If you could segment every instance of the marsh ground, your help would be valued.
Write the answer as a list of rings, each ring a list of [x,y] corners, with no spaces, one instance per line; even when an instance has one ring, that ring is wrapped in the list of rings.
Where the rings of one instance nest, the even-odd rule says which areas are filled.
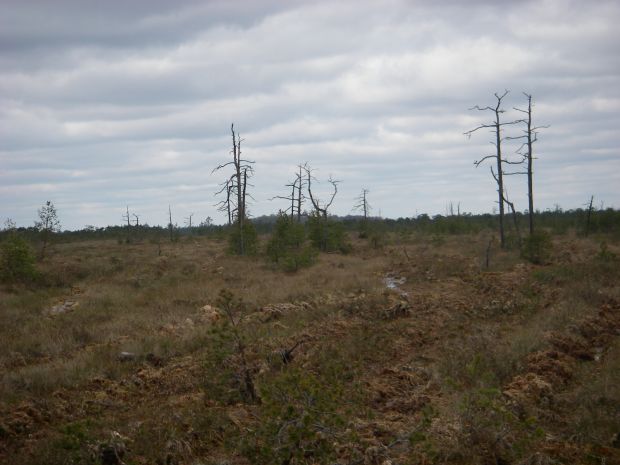
[[[445,236],[392,235],[381,249],[355,238],[351,254],[321,254],[314,265],[291,274],[277,270],[262,257],[246,258],[228,256],[225,243],[208,237],[191,237],[169,244],[87,241],[55,245],[53,253],[41,266],[50,283],[39,287],[6,287],[0,290],[0,463],[13,464],[125,463],[130,464],[274,464],[563,463],[620,463],[620,268],[618,244],[602,236],[583,238],[569,233],[553,238],[553,255],[546,265],[532,265],[519,258],[518,252],[492,249],[489,269],[483,265],[490,232],[477,235]],[[221,289],[232,292],[231,325],[222,311]],[[249,400],[243,379],[246,370],[255,385],[259,400]],[[386,289],[387,276],[397,279],[397,289]],[[285,364],[281,352],[298,344]]]

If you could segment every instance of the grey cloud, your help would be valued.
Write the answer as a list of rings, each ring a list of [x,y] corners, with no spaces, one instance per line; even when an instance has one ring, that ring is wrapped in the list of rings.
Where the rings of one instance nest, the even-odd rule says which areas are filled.
[[[331,173],[343,180],[334,212],[346,215],[362,186],[371,189],[373,206],[387,216],[403,216],[423,212],[444,213],[447,201],[461,201],[464,210],[487,211],[493,209],[494,187],[487,168],[474,169],[473,160],[490,151],[489,134],[480,133],[468,141],[463,132],[487,120],[489,115],[468,111],[469,106],[493,104],[493,92],[509,88],[506,117],[516,117],[511,107],[524,105],[522,90],[534,94],[536,122],[552,126],[541,133],[536,168],[541,209],[559,202],[568,207],[579,206],[589,194],[605,197],[607,204],[620,204],[617,180],[619,148],[615,135],[620,117],[619,57],[615,50],[620,7],[613,1],[585,5],[578,1],[474,2],[389,1],[325,2],[185,2],[179,6],[159,0],[118,4],[106,2],[7,2],[0,24],[0,217],[11,216],[21,224],[30,224],[39,204],[50,197],[66,214],[66,226],[118,223],[123,205],[129,203],[150,223],[164,223],[167,204],[172,202],[180,218],[193,211],[200,216],[215,215],[212,195],[221,179],[209,172],[229,155],[229,123],[234,122],[244,138],[245,155],[257,160],[253,214],[272,213],[279,205],[266,200],[281,192],[297,163],[310,161],[323,180]],[[524,182],[510,179],[510,194],[523,209]],[[393,201],[396,195],[407,195],[407,203]]]

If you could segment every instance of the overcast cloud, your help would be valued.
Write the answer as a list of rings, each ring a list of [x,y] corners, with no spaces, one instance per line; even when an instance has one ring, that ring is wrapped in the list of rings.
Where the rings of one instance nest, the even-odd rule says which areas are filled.
[[[332,213],[349,214],[360,191],[367,187],[374,214],[391,217],[444,213],[450,200],[470,212],[491,212],[495,205],[495,187],[487,167],[474,168],[473,161],[492,152],[491,134],[481,131],[468,140],[462,133],[490,120],[491,115],[467,109],[475,105],[494,105],[493,93],[509,89],[505,118],[517,117],[511,107],[527,105],[522,90],[533,94],[535,124],[547,126],[536,145],[535,190],[537,208],[578,208],[594,194],[596,203],[620,208],[620,53],[620,3],[616,1],[358,1],[235,1],[171,2],[162,0],[118,1],[1,1],[0,23],[0,221],[10,217],[22,226],[32,225],[38,208],[48,199],[56,204],[64,228],[119,224],[126,205],[150,224],[166,224],[168,203],[179,225],[192,212],[196,222],[210,216],[218,222],[225,220],[213,205],[222,173],[211,174],[212,169],[229,158],[231,122],[244,137],[244,156],[256,161],[251,214],[275,213],[284,203],[267,199],[284,193],[298,163],[310,162],[320,180],[332,175],[342,182]],[[525,178],[512,176],[507,191],[520,210],[526,209]]]

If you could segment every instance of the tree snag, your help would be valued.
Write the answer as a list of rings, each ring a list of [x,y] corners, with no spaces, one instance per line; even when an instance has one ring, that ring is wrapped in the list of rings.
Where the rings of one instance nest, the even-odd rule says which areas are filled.
[[[233,219],[238,230],[238,252],[241,256],[246,254],[246,246],[244,236],[244,225],[247,219],[247,198],[252,196],[247,193],[248,179],[254,174],[253,167],[254,161],[243,159],[241,155],[241,142],[243,141],[239,134],[235,133],[234,124],[231,124],[232,141],[233,145],[231,153],[233,157],[232,161],[217,166],[212,172],[218,171],[228,166],[233,166],[233,172],[219,192],[227,191],[227,200],[220,206],[228,210],[229,222]],[[236,196],[236,206],[234,210],[231,209],[231,196]]]
[[[494,107],[489,106],[481,107],[477,105],[469,109],[471,110],[486,111],[491,111],[495,117],[491,123],[481,125],[471,130],[463,133],[470,138],[472,134],[480,129],[489,128],[494,135],[495,141],[490,143],[496,147],[496,154],[485,156],[478,160],[474,161],[474,165],[477,167],[487,160],[493,159],[496,165],[497,172],[494,176],[497,186],[499,210],[499,220],[500,242],[501,247],[505,248],[504,218],[505,212],[504,205],[505,201],[504,188],[504,172],[503,165],[506,163],[512,163],[502,158],[502,143],[504,139],[502,136],[502,128],[506,125],[515,124],[517,121],[505,122],[501,122],[501,115],[506,111],[501,108],[502,100],[510,92],[507,90],[501,95],[495,92],[496,104]]]
[[[525,114],[525,118],[518,121],[526,125],[523,136],[508,138],[511,139],[526,139],[516,152],[522,155],[527,162],[528,194],[528,209],[529,231],[531,236],[534,232],[534,206],[533,183],[533,145],[538,139],[538,130],[550,127],[544,126],[532,127],[532,95],[523,92],[527,99],[528,105],[526,110],[513,107],[515,110]]]

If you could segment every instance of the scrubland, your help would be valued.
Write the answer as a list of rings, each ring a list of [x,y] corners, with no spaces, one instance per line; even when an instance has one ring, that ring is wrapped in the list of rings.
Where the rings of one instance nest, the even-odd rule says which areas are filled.
[[[437,236],[389,233],[381,246],[353,237],[349,254],[319,254],[316,264],[293,273],[283,272],[261,257],[228,256],[225,242],[211,237],[183,237],[178,243],[83,241],[56,244],[48,258],[39,265],[46,285],[7,285],[0,288],[0,462],[8,464],[379,464],[620,464],[620,247],[616,239],[599,234],[586,238],[570,232],[555,236],[547,263],[535,265],[520,258],[518,251],[491,248],[488,268],[485,263],[490,231],[473,234]],[[250,396],[248,379],[257,396]]]

